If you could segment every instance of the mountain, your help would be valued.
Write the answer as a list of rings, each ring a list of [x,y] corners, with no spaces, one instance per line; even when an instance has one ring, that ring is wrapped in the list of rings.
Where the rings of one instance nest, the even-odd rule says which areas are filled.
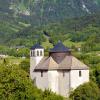
[[[66,43],[66,39],[69,44],[70,41],[72,45],[74,43],[76,42],[80,42],[85,43],[90,38],[91,40],[91,35],[93,35],[91,43],[91,45],[94,40],[94,46],[97,42],[97,49],[98,49],[100,33],[100,1],[98,0],[51,0],[0,0],[0,45],[12,46],[26,46],[30,47],[33,44],[37,42],[39,42],[44,45],[45,44],[47,45],[47,48],[49,48],[48,44],[45,43],[49,43],[51,44],[49,45],[55,44],[58,40],[62,40],[62,42]]]
[[[31,15],[36,19],[42,21],[42,23],[47,22],[47,23],[49,22],[62,20],[66,18],[80,17],[81,16],[95,13],[100,11],[100,2],[95,0],[87,0],[89,1],[85,0],[35,0],[34,2],[34,6],[31,7],[33,7]]]
[[[0,1],[0,11],[11,12],[13,12],[14,17],[15,16],[19,16],[24,19],[27,20],[25,19],[30,19],[30,23],[31,21],[34,25],[34,23],[43,24],[50,22],[59,21],[61,21],[66,18],[80,17],[80,16],[93,14],[98,12],[99,14],[100,10],[100,0],[2,0],[4,1]]]

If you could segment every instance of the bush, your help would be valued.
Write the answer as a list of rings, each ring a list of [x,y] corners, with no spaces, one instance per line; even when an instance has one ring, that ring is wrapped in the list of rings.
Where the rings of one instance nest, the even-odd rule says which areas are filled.
[[[45,90],[42,94],[42,100],[64,100],[64,98],[62,96],[58,95],[57,95],[50,90]]]

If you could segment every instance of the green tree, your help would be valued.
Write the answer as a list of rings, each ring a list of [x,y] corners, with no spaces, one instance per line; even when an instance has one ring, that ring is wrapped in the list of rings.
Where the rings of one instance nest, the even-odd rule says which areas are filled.
[[[71,93],[70,97],[74,100],[100,100],[100,91],[98,87],[95,83],[91,82],[87,83],[84,83],[86,84],[80,85],[77,89],[73,90],[75,91]]]
[[[33,84],[29,78],[29,76],[26,72],[22,70],[17,66],[13,65],[14,66],[8,65],[0,65],[0,100],[37,100],[35,99],[39,97],[39,91],[41,94],[41,91],[36,88]]]
[[[96,81],[99,87],[100,87],[100,63],[99,63],[96,68],[95,71],[95,75],[94,76],[96,77]]]
[[[29,72],[29,70],[30,64],[29,59],[26,59],[22,61],[19,65],[21,68],[27,72]]]
[[[30,80],[29,75],[28,73],[23,70],[22,70],[20,66],[5,64],[4,65],[0,65],[0,100],[64,100],[64,98],[63,97],[52,92],[47,90],[43,92],[39,89],[37,89],[33,82]]]

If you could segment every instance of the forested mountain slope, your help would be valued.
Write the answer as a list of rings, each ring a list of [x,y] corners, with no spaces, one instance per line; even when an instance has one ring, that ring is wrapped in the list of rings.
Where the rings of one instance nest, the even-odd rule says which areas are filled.
[[[100,13],[99,15],[100,9],[100,1],[98,0],[51,0],[4,0],[0,0],[0,45],[5,45],[10,47],[15,46],[22,46],[22,45],[30,47],[31,46],[35,43],[39,42],[45,46],[44,44],[47,42],[47,43],[51,43],[53,45],[59,40],[61,40],[66,44],[68,41],[76,43],[77,42],[87,43],[87,39],[91,40],[92,35],[94,40],[89,42],[93,43],[92,42],[99,44],[100,30]],[[99,41],[94,41],[97,40]],[[98,50],[98,45],[97,48]]]
[[[14,17],[15,16],[23,17],[25,19],[30,19],[33,24],[44,24],[49,22],[60,21],[61,21],[66,18],[80,17],[80,16],[92,14],[99,12],[100,12],[100,1],[98,0],[1,0],[0,3],[0,12],[12,13]]]

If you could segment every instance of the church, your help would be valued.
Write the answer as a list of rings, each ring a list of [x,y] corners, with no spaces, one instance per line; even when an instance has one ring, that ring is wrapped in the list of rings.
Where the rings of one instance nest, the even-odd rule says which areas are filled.
[[[63,43],[59,41],[53,48],[49,50],[49,56],[45,57],[44,54],[44,48],[38,44],[34,45],[30,50],[30,76],[33,81],[34,79],[34,83],[39,89],[46,90],[44,89],[49,89],[57,94],[59,94],[65,97],[68,97],[70,92],[76,88],[80,85],[86,82],[89,82],[89,70],[88,66],[83,63],[80,61],[75,57],[71,54],[71,50],[63,45]]]

